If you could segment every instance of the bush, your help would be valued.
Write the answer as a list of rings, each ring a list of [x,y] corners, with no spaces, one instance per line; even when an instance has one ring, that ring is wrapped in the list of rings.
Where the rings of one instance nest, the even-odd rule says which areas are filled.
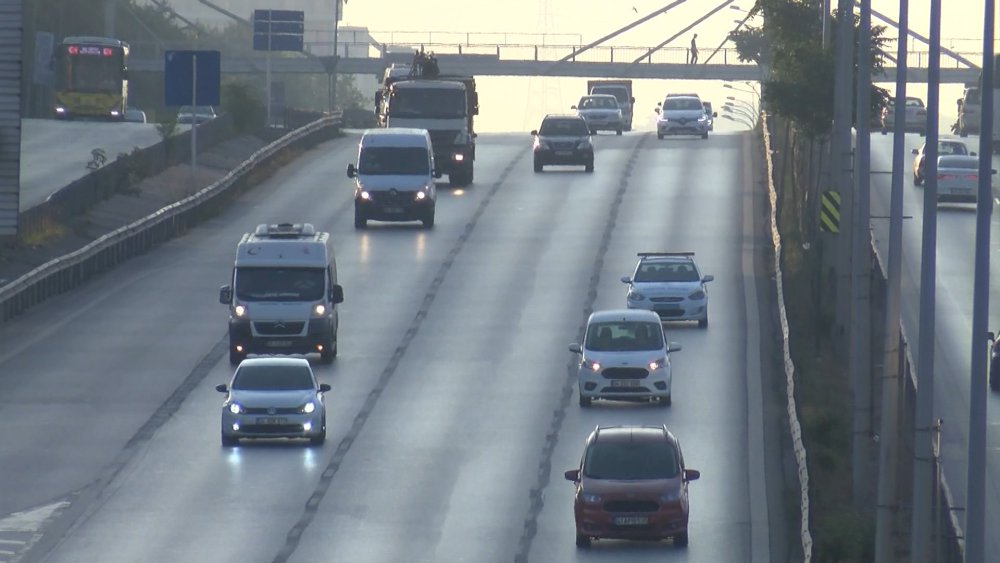
[[[223,82],[221,93],[221,105],[225,112],[230,114],[234,131],[238,134],[245,134],[259,132],[264,125],[266,110],[264,102],[260,100],[253,88],[244,82],[234,80]]]

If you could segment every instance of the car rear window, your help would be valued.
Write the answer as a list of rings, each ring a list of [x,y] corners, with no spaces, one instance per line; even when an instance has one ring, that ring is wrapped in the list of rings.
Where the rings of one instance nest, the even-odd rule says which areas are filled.
[[[614,321],[594,323],[589,326],[586,335],[586,349],[594,351],[645,351],[660,350],[664,348],[664,340],[662,330],[662,325],[656,322],[638,321]]]
[[[311,372],[308,366],[302,365],[244,365],[238,369],[232,385],[232,389],[255,391],[275,391],[309,389],[314,388]]]
[[[698,273],[692,264],[680,262],[676,263],[667,263],[643,262],[638,267],[634,277],[634,282],[694,282],[699,280]]]
[[[938,164],[939,168],[966,169],[978,169],[978,160],[974,158],[967,158],[942,156],[938,160]]]
[[[596,479],[627,480],[642,480],[675,478],[679,476],[680,470],[677,453],[673,445],[665,439],[656,441],[642,440],[604,440],[598,439],[587,448],[583,468],[584,476]]]

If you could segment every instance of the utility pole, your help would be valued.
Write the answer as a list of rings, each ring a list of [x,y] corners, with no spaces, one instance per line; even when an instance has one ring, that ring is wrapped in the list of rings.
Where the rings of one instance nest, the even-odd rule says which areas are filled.
[[[830,39],[830,0],[822,0],[821,5],[822,15],[821,13],[822,31],[822,45],[824,48],[828,47]]]
[[[836,266],[836,322],[835,347],[842,353],[847,348],[851,306],[851,272],[854,195],[852,185],[852,114],[851,109],[853,97],[853,46],[854,40],[852,0],[838,0],[835,80],[834,121],[831,148],[835,187],[840,193],[840,235],[837,239],[838,247]]]
[[[893,132],[893,158],[891,182],[887,284],[887,298],[881,408],[878,481],[876,519],[875,563],[890,563],[894,561],[895,546],[893,542],[898,502],[897,487],[899,428],[898,412],[899,408],[901,320],[901,277],[903,210],[903,180],[905,173],[905,130],[896,127]],[[897,67],[894,112],[895,123],[905,123],[906,72],[907,68],[906,58],[908,31],[908,0],[899,0],[899,38],[897,42]]]
[[[931,553],[930,539],[932,534],[933,508],[931,494],[933,487],[934,391],[934,368],[936,281],[936,264],[938,165],[940,57],[941,0],[930,0],[930,48],[928,68],[928,91],[925,166],[926,170],[923,206],[923,230],[921,255],[920,304],[919,318],[916,413],[915,417],[913,499],[910,558],[912,563],[927,563]]]
[[[852,378],[853,414],[852,453],[852,496],[855,507],[862,507],[871,497],[869,451],[872,428],[871,419],[871,393],[872,371],[870,357],[870,285],[871,263],[870,208],[870,172],[871,24],[871,0],[862,0],[860,24],[858,35],[857,70],[856,139],[854,187],[856,193],[853,235],[852,288],[849,358],[849,372]]]
[[[337,77],[339,58],[338,33],[339,22],[341,14],[341,0],[334,0],[334,16],[333,39],[333,60],[331,76],[330,110],[334,111],[336,107],[336,98],[338,75]]]
[[[982,95],[979,157],[979,184],[977,208],[972,336],[972,355],[970,381],[970,399],[966,511],[966,562],[971,563],[985,563],[985,513],[987,402],[987,370],[985,345],[984,341],[988,328],[990,260],[990,217],[993,204],[991,158],[992,150],[994,102],[992,95]],[[991,92],[994,84],[994,39],[995,9],[994,0],[984,0],[983,56],[981,92]]]

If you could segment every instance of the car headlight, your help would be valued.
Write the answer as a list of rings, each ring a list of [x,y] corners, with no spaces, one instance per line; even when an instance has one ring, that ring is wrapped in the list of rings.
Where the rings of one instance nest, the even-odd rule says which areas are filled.
[[[705,122],[708,120],[708,116],[707,115],[703,115],[697,119],[700,122]]]
[[[415,196],[416,201],[420,201],[425,200],[427,196],[426,192],[422,191],[418,191]]]
[[[696,300],[703,300],[706,295],[704,289],[699,289],[689,295],[687,299]]]
[[[579,498],[583,503],[588,504],[597,504],[601,502],[601,498],[600,495],[593,493],[589,493],[581,491],[579,494]]]
[[[371,199],[371,195],[369,192],[362,190],[360,193],[360,198],[363,200],[370,201]]]
[[[601,367],[599,362],[587,360],[583,360],[583,365],[587,368],[594,372],[600,371]]]
[[[537,150],[549,150],[550,146],[546,142],[539,140],[537,140],[534,146],[536,151]]]
[[[314,317],[322,317],[326,314],[327,310],[326,306],[323,304],[315,304],[312,311]]]
[[[233,310],[235,316],[241,318],[247,315],[248,311],[247,307],[243,305],[236,305]]]
[[[651,371],[655,371],[664,367],[666,363],[666,359],[667,358],[663,357],[650,362],[649,362],[648,366]]]
[[[582,149],[585,150],[593,148],[593,147],[592,143],[588,140],[583,140],[585,141],[580,141],[578,144],[578,149]]]
[[[229,410],[232,414],[239,414],[245,411],[244,410],[243,408],[240,404],[233,402],[232,404],[231,402],[228,408]]]
[[[299,409],[300,413],[306,414],[310,414],[316,411],[316,406],[315,401],[308,402]]]
[[[681,499],[681,488],[676,489],[672,490],[665,493],[661,496],[661,502],[675,502]]]
[[[627,295],[627,299],[631,301],[640,301],[645,299],[645,296],[639,292],[634,290],[630,290]]]

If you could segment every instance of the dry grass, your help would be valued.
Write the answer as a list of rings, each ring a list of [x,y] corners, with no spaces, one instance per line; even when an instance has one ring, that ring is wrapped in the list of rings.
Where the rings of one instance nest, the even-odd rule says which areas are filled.
[[[813,560],[819,563],[859,563],[871,561],[873,552],[874,527],[871,514],[857,512],[851,503],[851,400],[848,374],[832,347],[829,328],[821,315],[816,290],[820,270],[803,246],[804,236],[800,229],[799,215],[806,213],[800,195],[806,186],[795,187],[790,165],[781,196],[779,220],[783,241],[782,270],[790,327],[792,354],[796,368],[796,390],[804,441],[807,451],[810,477],[811,527],[815,542]]]

